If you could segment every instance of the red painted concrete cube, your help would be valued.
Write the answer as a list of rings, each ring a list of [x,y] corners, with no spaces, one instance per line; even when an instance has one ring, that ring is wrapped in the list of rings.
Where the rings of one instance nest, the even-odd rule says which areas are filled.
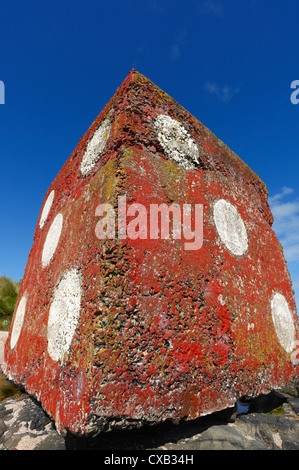
[[[267,201],[267,190],[260,178],[234,153],[205,127],[148,79],[133,70],[80,141],[47,192],[36,229],[4,355],[3,370],[13,380],[24,385],[27,391],[41,401],[43,407],[53,417],[60,432],[69,431],[80,435],[93,434],[113,428],[123,428],[169,420],[191,419],[231,406],[242,396],[257,396],[298,377],[299,335],[294,295],[282,248],[271,228],[272,218]]]

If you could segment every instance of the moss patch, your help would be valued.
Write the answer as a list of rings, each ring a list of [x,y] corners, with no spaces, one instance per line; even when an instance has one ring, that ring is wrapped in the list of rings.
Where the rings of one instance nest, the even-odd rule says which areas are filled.
[[[278,415],[282,415],[284,414],[284,410],[282,405],[274,409],[267,413],[266,414]]]
[[[16,385],[8,381],[5,375],[0,372],[0,402],[6,399],[14,396],[15,397],[19,396],[25,393],[24,387]]]

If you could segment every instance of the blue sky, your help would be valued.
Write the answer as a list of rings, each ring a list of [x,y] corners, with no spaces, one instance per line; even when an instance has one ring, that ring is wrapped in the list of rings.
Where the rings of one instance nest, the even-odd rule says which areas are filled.
[[[1,206],[0,257],[0,273],[16,280],[22,277],[33,239],[33,234],[45,193],[58,172],[94,119],[100,112],[133,67],[144,74],[175,99],[209,128],[245,161],[266,182],[275,219],[274,228],[284,247],[298,303],[299,299],[299,236],[298,139],[299,105],[291,103],[291,82],[299,80],[298,59],[299,30],[298,26],[299,0],[274,1],[266,0],[148,0],[96,1],[2,0],[0,12],[0,80],[5,84],[5,104],[0,104]]]

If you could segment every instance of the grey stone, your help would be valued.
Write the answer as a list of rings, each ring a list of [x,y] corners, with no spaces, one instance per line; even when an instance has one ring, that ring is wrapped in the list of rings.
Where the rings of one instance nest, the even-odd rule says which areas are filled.
[[[268,448],[274,450],[278,449],[287,450],[291,449],[298,450],[299,446],[299,421],[284,418],[283,416],[279,416],[263,414],[257,413],[259,414],[251,414],[240,416],[238,420],[241,423],[246,427],[250,435],[257,437],[258,436],[267,444]]]
[[[53,432],[48,435],[47,435],[43,441],[36,445],[35,450],[66,450],[65,440],[63,437],[59,436],[57,432]]]
[[[264,450],[268,447],[260,440],[253,440],[250,436],[246,437],[240,430],[237,425],[220,425],[216,426],[212,426],[202,433],[192,443],[190,439],[189,442],[181,443],[175,447],[176,449],[197,450]]]
[[[283,387],[277,390],[277,391],[295,398],[299,398],[299,381],[290,383],[287,384]]]
[[[62,440],[64,446],[64,439],[59,436],[55,430],[50,419],[38,403],[27,395],[25,395],[20,398],[11,398],[3,401],[0,410],[0,449],[5,450],[22,449],[27,449],[34,450],[41,445],[43,441],[48,440],[48,447],[58,449],[58,442]]]
[[[3,419],[0,418],[0,439],[1,437],[5,432],[7,429],[7,427],[4,422]]]
[[[291,406],[296,414],[297,415],[299,416],[299,398],[288,398],[287,400],[288,402]]]

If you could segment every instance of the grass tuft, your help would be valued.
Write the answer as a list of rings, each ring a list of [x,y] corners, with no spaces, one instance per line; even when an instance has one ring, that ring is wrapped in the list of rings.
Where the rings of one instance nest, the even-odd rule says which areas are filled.
[[[2,276],[0,279],[0,330],[5,331],[9,330],[12,318],[17,301],[20,287],[20,283],[14,281],[6,277]]]

